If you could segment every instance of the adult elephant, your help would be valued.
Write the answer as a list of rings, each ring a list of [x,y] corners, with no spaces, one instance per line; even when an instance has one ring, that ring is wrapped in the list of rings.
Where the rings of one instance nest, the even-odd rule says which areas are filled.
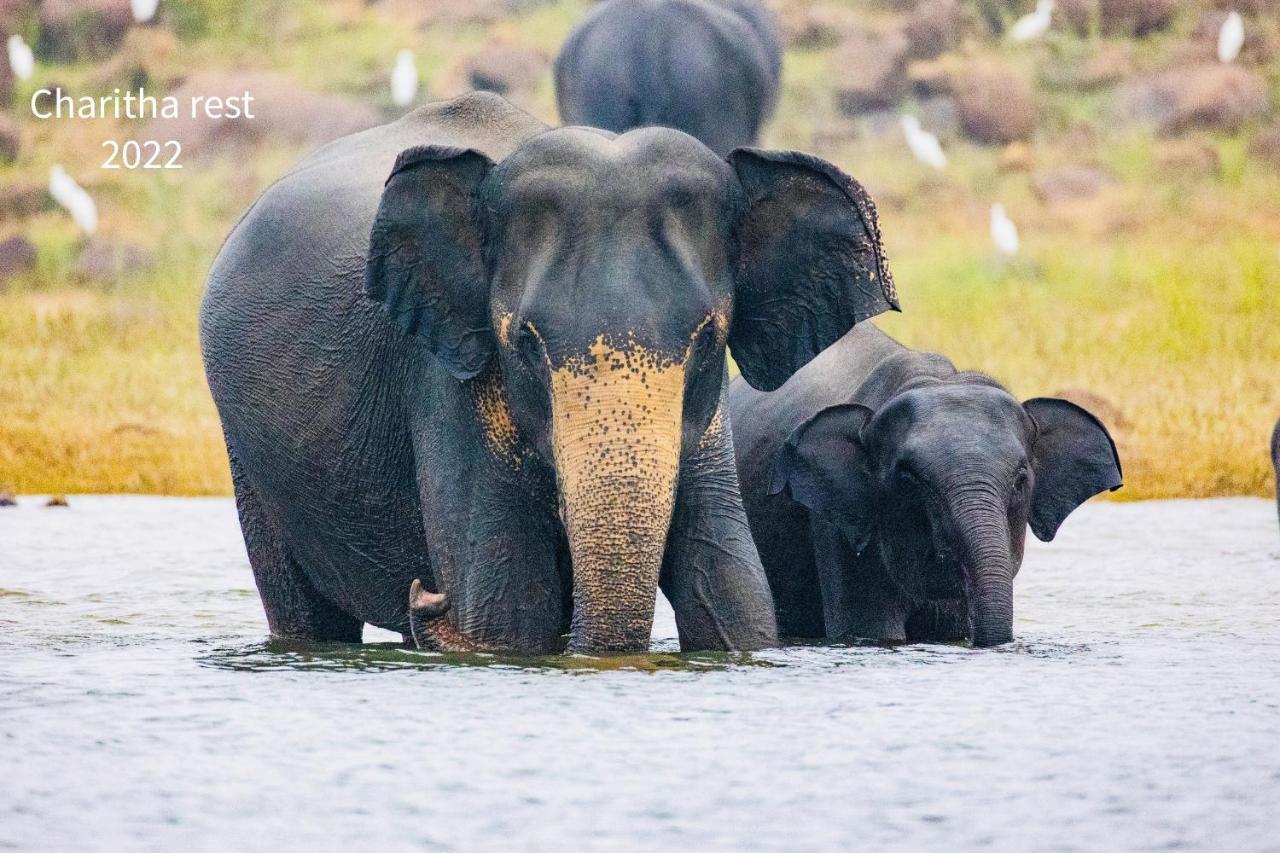
[[[611,0],[602,4],[570,35],[555,63],[556,94],[561,116],[566,124],[587,125],[619,132],[645,126],[668,126],[691,134],[722,156],[736,147],[755,144],[760,130],[775,106],[781,75],[781,45],[774,17],[756,0]]]
[[[675,609],[682,648],[761,648],[776,639],[770,597],[737,489],[726,407],[726,342],[756,385],[773,387],[856,322],[895,304],[872,205],[859,186],[829,164],[798,154],[743,151],[723,161],[688,135],[662,128],[617,135],[579,127],[551,130],[494,95],[475,94],[417,110],[399,121],[342,139],[320,150],[265,192],[228,237],[212,269],[200,319],[207,377],[223,423],[244,537],[270,627],[280,637],[358,641],[363,622],[403,632],[428,648],[547,651],[601,652],[646,649],[658,584]]]
[[[776,392],[764,394],[736,381],[730,392],[735,445],[746,509],[775,598],[783,636],[925,641],[970,640],[981,648],[1012,639],[1012,585],[1021,563],[1026,526],[1041,540],[1052,541],[1060,524],[1084,499],[1122,485],[1120,463],[1107,429],[1091,414],[1066,400],[1039,398],[1020,403],[987,375],[958,371],[945,356],[909,350],[869,323],[857,327],[799,371]]]

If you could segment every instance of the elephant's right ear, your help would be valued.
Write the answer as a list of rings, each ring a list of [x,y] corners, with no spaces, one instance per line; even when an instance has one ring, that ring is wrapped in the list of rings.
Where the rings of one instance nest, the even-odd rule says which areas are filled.
[[[795,429],[775,457],[768,494],[785,494],[811,511],[828,517],[850,533],[858,551],[865,547],[872,531],[873,514],[870,510],[873,484],[870,464],[860,437],[862,430],[873,414],[869,407],[854,403],[832,406],[821,411]]]
[[[727,157],[743,189],[746,204],[736,228],[738,251],[735,275],[735,300],[728,344],[745,380],[758,390],[771,391],[783,384],[793,373],[863,320],[899,306],[883,247],[874,205],[862,186],[831,164],[801,153],[738,149]]]
[[[1052,541],[1065,518],[1086,500],[1104,491],[1115,491],[1123,485],[1121,464],[1114,442],[1106,428],[1096,416],[1074,403],[1057,398],[1034,398],[1022,404],[1037,427],[1031,456],[1034,478],[1029,524],[1034,534],[1043,541]]]
[[[367,296],[381,303],[390,319],[410,333],[421,336],[454,377],[468,380],[481,372],[497,347],[489,320],[489,290],[483,257],[483,229],[477,217],[476,193],[494,165],[488,157],[474,150],[437,146],[412,147],[400,154],[386,182],[371,233],[366,272]]]

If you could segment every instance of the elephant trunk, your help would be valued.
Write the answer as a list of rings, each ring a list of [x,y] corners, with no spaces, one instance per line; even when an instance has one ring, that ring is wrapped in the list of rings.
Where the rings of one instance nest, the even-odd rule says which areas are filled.
[[[570,650],[581,652],[644,651],[649,645],[659,575],[673,506],[679,467],[684,377],[683,363],[660,359],[637,347],[617,351],[598,340],[591,350],[591,358],[552,371],[552,448],[560,486],[562,509],[573,565],[573,610]]]
[[[954,534],[960,543],[958,555],[962,563],[973,645],[981,649],[1012,641],[1013,606],[1012,601],[1013,559],[1010,548],[1009,521],[997,491],[989,487],[969,485],[955,490],[948,501],[954,508],[951,520]]]

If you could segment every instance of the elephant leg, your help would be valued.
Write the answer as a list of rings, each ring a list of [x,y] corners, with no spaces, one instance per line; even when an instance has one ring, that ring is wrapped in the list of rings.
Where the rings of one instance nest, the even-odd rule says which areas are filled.
[[[553,497],[531,494],[523,483],[503,477],[478,460],[471,466],[477,480],[464,484],[463,495],[454,492],[461,478],[428,477],[423,503],[436,592],[446,597],[448,610],[422,622],[427,630],[419,632],[418,643],[429,637],[434,646],[443,650],[500,650],[530,654],[556,653],[563,650],[571,605],[569,560],[563,532],[548,507]]]
[[[927,601],[913,613],[907,623],[906,629],[907,639],[912,642],[956,642],[968,639],[970,632],[967,610],[962,601]]]
[[[232,454],[231,470],[239,518],[246,547],[271,634],[283,639],[361,643],[363,622],[341,611],[318,595],[289,555],[279,531],[266,513],[248,480]]]
[[[777,645],[777,631],[772,598],[743,508],[727,423],[727,408],[722,402],[721,415],[704,436],[695,456],[685,463],[680,480],[660,578],[660,586],[675,614],[682,650],[748,650]]]
[[[818,581],[822,595],[826,637],[835,640],[868,639],[874,640],[899,641],[908,639],[907,622],[910,608],[903,595],[885,571],[876,548],[868,548],[864,554],[857,554],[840,528],[816,518],[810,519]]]

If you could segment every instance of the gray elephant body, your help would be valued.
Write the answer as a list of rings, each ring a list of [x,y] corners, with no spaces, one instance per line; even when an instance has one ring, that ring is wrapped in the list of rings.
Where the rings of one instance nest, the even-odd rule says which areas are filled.
[[[222,420],[244,536],[270,627],[277,636],[358,642],[364,622],[410,635],[426,646],[548,652],[570,646],[586,652],[645,648],[658,583],[672,603],[685,648],[752,648],[775,641],[772,607],[738,494],[727,423],[724,348],[737,339],[750,354],[755,322],[769,322],[762,281],[781,282],[777,258],[729,255],[735,228],[752,229],[752,193],[778,200],[770,189],[783,177],[798,212],[793,228],[871,222],[858,238],[871,252],[818,253],[815,263],[856,257],[878,270],[878,235],[862,201],[802,157],[746,155],[730,166],[685,135],[663,129],[621,138],[582,129],[551,130],[493,95],[477,94],[418,110],[396,122],[337,141],[316,153],[266,191],[229,236],[212,269],[201,315],[201,337],[209,383]],[[822,313],[832,324],[814,334],[814,350],[889,303],[866,304],[852,287]],[[778,384],[795,367],[758,342],[761,384]],[[867,271],[844,267],[843,277],[865,283]],[[819,294],[796,279],[799,293]],[[815,247],[830,240],[815,230]]]
[[[1051,539],[1064,517],[1089,495],[1121,485],[1119,462],[1107,431],[1092,415],[1063,400],[1035,399],[1021,405],[988,376],[958,371],[944,356],[909,350],[869,323],[855,328],[770,394],[736,381],[730,388],[730,406],[744,502],[774,596],[781,635],[792,637],[889,640],[973,640],[976,645],[993,645],[1011,639],[1012,580],[1020,565],[1026,524],[1042,539]]]
[[[387,319],[363,289],[370,231],[387,176],[401,151],[428,140],[479,150],[498,159],[544,127],[529,117],[486,110],[484,115],[420,110],[397,122],[336,141],[315,153],[263,194],[228,238],[210,273],[201,316],[201,337],[209,383],[222,419],[244,537],[274,635],[359,642],[363,623],[408,633],[408,590],[413,579],[433,577],[427,531],[420,511],[418,478],[448,480],[430,469],[431,450],[451,440],[432,428],[437,415],[464,406],[462,389],[445,380],[426,345],[389,334]],[[525,587],[533,602],[547,593]]]
[[[722,156],[737,147],[755,144],[760,130],[774,108],[781,78],[781,46],[774,18],[757,0],[614,0],[601,4],[565,43],[556,62],[555,79],[560,114],[565,123],[594,126],[617,132],[645,126],[668,126],[691,134]]]

